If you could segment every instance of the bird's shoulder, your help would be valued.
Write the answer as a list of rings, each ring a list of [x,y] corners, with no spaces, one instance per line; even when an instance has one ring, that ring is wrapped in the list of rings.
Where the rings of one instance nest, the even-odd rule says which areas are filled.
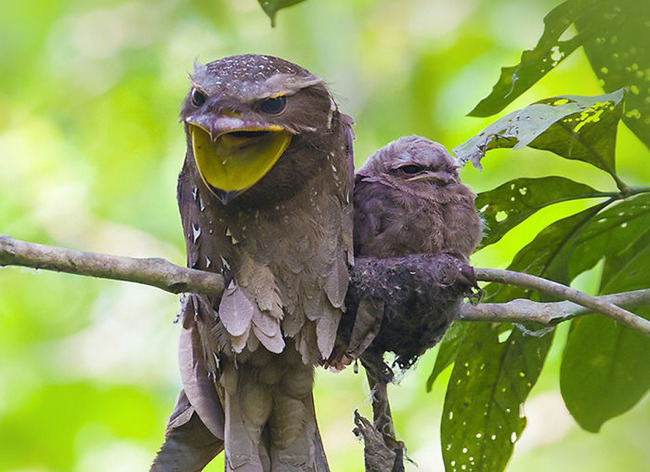
[[[359,211],[371,214],[381,213],[382,210],[391,209],[407,204],[402,191],[395,186],[382,179],[371,177],[356,177],[354,191],[354,203],[355,213]]]

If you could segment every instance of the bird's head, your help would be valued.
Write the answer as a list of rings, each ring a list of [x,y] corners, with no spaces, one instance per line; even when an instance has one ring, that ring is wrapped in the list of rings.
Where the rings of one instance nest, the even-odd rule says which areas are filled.
[[[420,192],[429,192],[434,188],[445,188],[459,183],[458,165],[445,147],[424,137],[414,135],[400,138],[386,145],[370,156],[365,164],[357,173],[357,177],[376,180],[403,189],[410,189]]]
[[[255,55],[238,55],[224,58],[204,65],[196,64],[190,77],[191,87],[181,109],[180,121],[184,122],[188,140],[188,151],[192,153],[201,178],[209,189],[225,205],[263,179],[291,151],[304,146],[305,136],[328,134],[338,108],[320,79],[295,64],[275,57]],[[298,175],[309,172],[309,163],[291,163]],[[286,179],[287,175],[279,175],[279,179]]]

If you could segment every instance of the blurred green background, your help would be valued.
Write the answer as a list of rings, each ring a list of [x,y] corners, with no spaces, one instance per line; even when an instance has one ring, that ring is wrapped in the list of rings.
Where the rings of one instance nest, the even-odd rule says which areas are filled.
[[[523,49],[533,47],[543,29],[542,17],[559,2],[546,0],[383,0],[310,0],[279,13],[277,27],[273,30],[255,0],[126,1],[118,0],[24,0],[0,3],[0,232],[24,240],[121,255],[164,257],[182,265],[184,248],[175,198],[176,179],[186,146],[177,115],[194,59],[205,62],[227,55],[250,52],[276,55],[298,63],[325,78],[344,111],[356,119],[356,162],[358,167],[373,150],[402,135],[419,133],[453,148],[492,121],[464,117],[495,83],[501,66],[516,64]],[[137,285],[13,268],[0,269],[0,471],[146,471],[162,439],[165,423],[180,385],[176,358],[178,297]],[[558,389],[558,366],[566,328],[562,327],[546,368],[525,409],[530,423],[516,449],[509,471],[563,470],[596,472],[647,470],[650,404],[647,399],[629,413],[606,424],[598,436],[578,430],[563,406]],[[424,385],[436,353],[430,353],[392,389],[397,428],[420,472],[441,471],[439,428],[445,376],[426,394]],[[362,445],[352,436],[352,412],[357,407],[369,415],[370,405],[363,377],[349,370],[340,374],[319,371],[316,401],[326,448],[333,471],[362,471]],[[518,151],[494,151],[484,160],[484,172],[464,168],[463,178],[478,192],[519,176],[566,175],[604,191],[615,189],[608,176],[586,164],[527,149]],[[579,50],[503,113],[544,97],[563,94],[592,95],[602,93],[584,55]],[[546,224],[582,208],[587,203],[571,202],[543,210],[497,243],[473,256],[475,266],[501,267]],[[629,185],[649,185],[648,151],[621,125],[618,146],[618,173]],[[593,288],[597,282],[587,274],[577,282],[582,289]],[[217,460],[208,470],[220,470]]]

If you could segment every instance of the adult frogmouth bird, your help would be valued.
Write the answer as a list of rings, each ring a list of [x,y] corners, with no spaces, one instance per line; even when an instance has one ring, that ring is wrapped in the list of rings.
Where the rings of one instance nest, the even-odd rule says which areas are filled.
[[[275,57],[242,54],[196,66],[190,77],[191,87],[180,112],[187,137],[187,153],[178,184],[178,198],[190,267],[222,273],[226,283],[222,299],[190,294],[183,308],[180,356],[183,391],[168,427],[169,451],[190,457],[182,469],[167,469],[154,463],[154,470],[198,470],[224,446],[226,471],[328,471],[328,467],[317,427],[312,394],[313,367],[329,357],[332,351],[348,285],[348,265],[352,263],[352,121],[341,113],[323,81],[297,65]],[[200,437],[215,437],[203,443],[204,457],[181,433],[183,428],[195,430]],[[163,464],[169,458],[164,445],[156,463]]]

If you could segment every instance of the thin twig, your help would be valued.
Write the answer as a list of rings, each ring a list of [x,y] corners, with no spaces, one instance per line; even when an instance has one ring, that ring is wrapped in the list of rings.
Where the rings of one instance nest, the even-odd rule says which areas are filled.
[[[224,283],[221,275],[182,267],[160,258],[133,258],[72,250],[21,241],[0,234],[0,266],[20,266],[138,283],[153,286],[172,293],[190,292],[218,296],[222,295]],[[472,321],[517,322],[534,321],[546,324],[554,324],[586,313],[601,313],[650,336],[650,322],[616,305],[631,307],[650,304],[650,289],[598,297],[591,296],[561,284],[527,274],[504,270],[475,268],[478,280],[510,284],[540,291],[566,301],[549,303],[536,303],[529,300],[514,300],[507,303],[491,304],[487,303],[474,306],[463,306],[461,319]]]
[[[650,321],[609,302],[601,298],[593,296],[559,283],[528,274],[512,271],[495,269],[475,268],[475,272],[478,280],[512,285],[543,292],[559,299],[573,302],[591,310],[609,317],[625,325],[642,332],[650,337]]]

